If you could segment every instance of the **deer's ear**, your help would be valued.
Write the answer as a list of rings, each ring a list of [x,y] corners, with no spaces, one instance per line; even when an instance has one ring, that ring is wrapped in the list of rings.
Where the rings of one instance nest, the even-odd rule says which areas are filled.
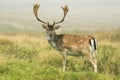
[[[47,26],[43,24],[42,27],[45,29],[47,29]]]
[[[54,26],[54,29],[57,29],[61,26]]]

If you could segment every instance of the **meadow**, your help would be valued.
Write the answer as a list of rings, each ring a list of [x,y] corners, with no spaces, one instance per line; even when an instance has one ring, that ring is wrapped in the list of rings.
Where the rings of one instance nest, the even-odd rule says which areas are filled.
[[[96,37],[98,41],[97,53],[98,67],[98,73],[94,73],[91,65],[86,59],[85,57],[73,57],[69,56],[68,58],[67,65],[67,70],[66,72],[62,72],[62,64],[61,55],[56,51],[52,48],[50,46],[47,41],[45,37],[45,34],[30,32],[32,33],[26,33],[20,32],[16,33],[10,32],[1,32],[0,35],[0,80],[120,80],[120,34],[119,35],[120,30],[101,30],[103,31],[98,31],[90,32],[88,33]],[[82,32],[75,31],[72,33],[77,34],[81,34]]]

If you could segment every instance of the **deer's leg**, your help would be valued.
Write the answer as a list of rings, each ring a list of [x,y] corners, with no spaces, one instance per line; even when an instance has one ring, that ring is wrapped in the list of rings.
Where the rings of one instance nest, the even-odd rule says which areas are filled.
[[[94,70],[95,73],[97,73],[97,60],[94,58],[88,57],[89,62],[92,63]]]
[[[66,51],[65,53],[62,54],[63,66],[63,72],[65,72],[66,68],[67,55]]]
[[[96,50],[94,50],[90,45],[89,49],[91,50],[85,50],[87,51],[86,54],[87,52],[87,57],[90,63],[92,63],[94,70],[95,73],[97,73],[97,65],[96,54]]]

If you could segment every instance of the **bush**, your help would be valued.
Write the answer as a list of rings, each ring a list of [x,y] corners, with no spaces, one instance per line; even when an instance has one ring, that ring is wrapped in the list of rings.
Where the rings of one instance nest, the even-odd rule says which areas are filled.
[[[0,41],[0,45],[13,45],[14,43],[14,42],[10,40],[5,38],[1,38]]]
[[[20,46],[17,44],[9,44],[5,45],[1,45],[0,48],[0,53],[7,55],[9,57],[13,57],[23,59],[29,59],[31,61],[33,57],[35,57],[39,52],[39,50],[33,47],[24,46]]]

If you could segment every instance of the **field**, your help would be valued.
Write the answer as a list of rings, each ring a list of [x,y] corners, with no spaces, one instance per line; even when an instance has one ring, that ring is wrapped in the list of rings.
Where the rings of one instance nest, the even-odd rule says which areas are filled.
[[[18,33],[5,32],[1,32],[0,35],[0,80],[120,80],[120,33],[119,35],[120,30],[108,30],[104,31],[100,31],[90,32],[89,33],[97,38],[98,42],[97,52],[98,52],[97,56],[98,62],[98,73],[93,73],[91,64],[88,62],[87,61],[85,57],[73,57],[69,56],[68,58],[67,65],[67,70],[66,72],[62,72],[62,64],[61,55],[49,46],[49,45],[45,38],[45,34],[31,32],[31,33],[23,33],[18,32]],[[74,32],[76,31],[72,32],[76,34],[80,34],[83,32]]]

